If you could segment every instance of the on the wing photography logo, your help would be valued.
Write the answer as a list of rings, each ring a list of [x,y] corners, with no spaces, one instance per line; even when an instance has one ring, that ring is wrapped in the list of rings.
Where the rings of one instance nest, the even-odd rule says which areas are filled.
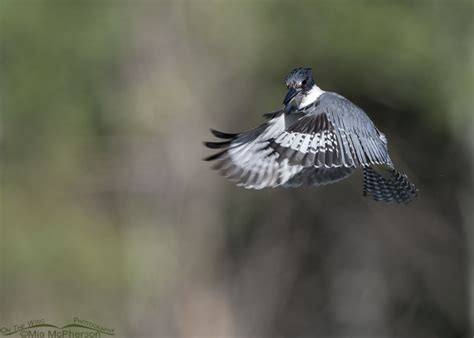
[[[4,326],[0,327],[0,334],[4,336],[18,336],[28,338],[95,338],[108,335],[112,336],[115,335],[114,329],[86,320],[75,317],[71,323],[63,326],[58,326],[45,321],[45,319],[33,319],[26,322],[15,324],[11,326]]]

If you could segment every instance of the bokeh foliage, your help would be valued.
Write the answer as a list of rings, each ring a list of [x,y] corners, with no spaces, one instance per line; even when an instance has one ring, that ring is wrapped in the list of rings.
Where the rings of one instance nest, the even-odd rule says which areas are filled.
[[[59,324],[77,315],[115,327],[123,336],[260,336],[383,337],[388,336],[461,337],[469,333],[469,291],[471,280],[468,258],[472,245],[472,203],[474,51],[474,3],[470,1],[191,1],[0,1],[1,133],[0,326],[41,316]],[[339,92],[364,108],[389,138],[394,159],[420,186],[420,200],[402,209],[371,204],[359,196],[360,182],[356,180],[314,190],[241,191],[213,174],[199,160],[205,153],[200,144],[209,126],[238,131],[261,122],[260,114],[278,108],[284,94],[283,77],[292,67],[312,66],[318,83],[324,89]]]

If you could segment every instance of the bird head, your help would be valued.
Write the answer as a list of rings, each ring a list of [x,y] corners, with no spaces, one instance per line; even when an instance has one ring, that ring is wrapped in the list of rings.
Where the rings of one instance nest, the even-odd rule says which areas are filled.
[[[303,96],[307,94],[309,90],[314,86],[314,80],[312,74],[311,68],[304,68],[300,67],[293,70],[289,73],[286,79],[286,84],[288,91],[283,103],[286,106],[295,99]]]

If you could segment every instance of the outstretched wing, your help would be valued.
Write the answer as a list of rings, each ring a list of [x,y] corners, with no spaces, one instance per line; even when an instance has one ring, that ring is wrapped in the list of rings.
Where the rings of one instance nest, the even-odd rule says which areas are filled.
[[[378,131],[372,122],[362,110],[343,97],[333,93],[325,93],[313,104],[300,111],[304,115],[271,142],[270,147],[283,158],[288,159],[290,164],[297,164],[307,167],[313,166],[317,168],[331,168],[365,166],[372,164],[392,164],[388,155],[385,136]]]
[[[221,142],[205,142],[206,146],[213,149],[222,149],[220,152],[205,159],[209,161],[215,160],[217,163],[212,167],[217,170],[224,176],[244,187],[249,188],[260,189],[266,187],[275,187],[283,184],[304,168],[301,165],[289,163],[288,159],[283,159],[269,147],[270,142],[281,134],[298,116],[288,117],[281,111],[268,116],[268,120],[258,127],[249,131],[237,134],[229,134],[211,130],[215,136],[225,140]]]
[[[372,164],[385,164],[392,166],[391,160],[388,154],[387,145],[387,140],[384,134],[379,131],[364,111],[350,101],[339,95],[334,93],[329,93],[335,98],[324,108],[329,120],[334,126],[339,131],[347,136],[355,152],[356,161],[360,165],[365,167]]]
[[[349,168],[355,166],[354,156],[354,152],[346,135],[335,128],[330,122],[326,114],[320,112],[306,115],[300,119],[277,137],[270,142],[270,147],[283,158],[287,158],[290,164],[299,164],[305,167],[326,168],[335,168],[344,167]]]

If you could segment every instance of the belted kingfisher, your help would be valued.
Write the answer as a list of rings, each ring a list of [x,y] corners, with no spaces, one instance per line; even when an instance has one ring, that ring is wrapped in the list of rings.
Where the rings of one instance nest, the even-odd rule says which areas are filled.
[[[406,176],[395,169],[387,151],[387,139],[383,133],[378,130],[363,110],[339,94],[321,90],[314,82],[311,68],[296,68],[289,73],[286,79],[287,93],[281,110],[265,114],[266,121],[255,129],[235,134],[224,133],[211,129],[213,135],[225,141],[204,143],[209,148],[223,150],[204,159],[208,161],[216,161],[213,168],[229,179],[246,188],[258,189],[280,186],[284,187],[315,186],[336,182],[349,176],[357,168],[362,168],[364,175],[363,195],[368,195],[377,201],[404,203],[410,202],[417,195],[417,189]]]

